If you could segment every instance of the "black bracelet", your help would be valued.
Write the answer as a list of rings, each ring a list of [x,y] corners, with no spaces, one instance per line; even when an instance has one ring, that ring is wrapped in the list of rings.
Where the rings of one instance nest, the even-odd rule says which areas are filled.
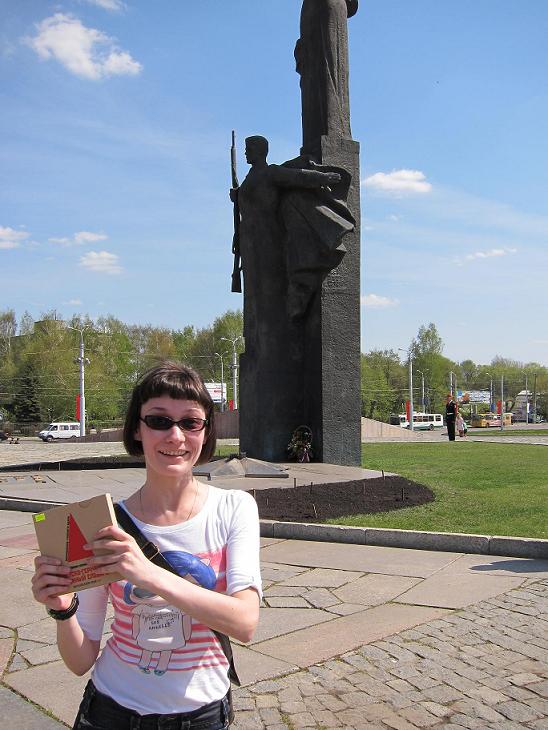
[[[63,610],[57,610],[46,608],[48,615],[58,621],[62,621],[67,620],[73,616],[76,612],[79,606],[79,602],[78,595],[75,593],[71,602],[68,608]]]

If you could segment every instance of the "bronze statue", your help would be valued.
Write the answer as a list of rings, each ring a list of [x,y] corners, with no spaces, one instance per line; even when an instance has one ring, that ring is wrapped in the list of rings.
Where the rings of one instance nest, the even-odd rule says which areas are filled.
[[[300,36],[295,48],[295,55],[297,70],[301,77],[303,140],[302,151],[320,159],[320,139],[322,135],[333,135],[346,138],[351,138],[350,123],[348,78],[348,27],[347,19],[355,14],[358,8],[358,0],[304,0],[301,11],[300,28]]]
[[[354,228],[355,221],[344,202],[351,179],[343,169],[319,165],[303,156],[280,165],[268,165],[268,141],[260,135],[246,138],[246,160],[252,167],[240,187],[231,189],[231,199],[238,204],[241,219],[239,223],[239,247],[244,278],[244,333],[247,351],[259,351],[262,336],[275,336],[280,327],[280,318],[287,316],[294,320],[305,316],[312,298],[329,272],[339,265],[346,250],[341,242],[342,237]],[[258,332],[259,322],[262,334]]]

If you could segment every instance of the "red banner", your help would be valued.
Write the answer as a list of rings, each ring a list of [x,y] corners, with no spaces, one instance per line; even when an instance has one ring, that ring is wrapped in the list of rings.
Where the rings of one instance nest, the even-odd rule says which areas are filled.
[[[497,413],[500,414],[502,413],[502,405],[501,400],[497,400]]]
[[[406,413],[407,421],[410,422],[411,418],[411,409],[410,400],[406,400]]]
[[[80,421],[80,394],[77,394],[76,399],[75,418],[75,420]]]

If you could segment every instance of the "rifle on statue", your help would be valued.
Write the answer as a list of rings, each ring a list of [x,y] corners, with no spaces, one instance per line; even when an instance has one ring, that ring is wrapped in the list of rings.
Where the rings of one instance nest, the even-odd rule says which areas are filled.
[[[232,252],[234,256],[234,260],[231,291],[237,293],[242,293],[241,277],[240,240],[240,213],[238,199],[238,189],[239,185],[237,176],[236,159],[235,132],[232,130],[231,161],[231,173],[232,189],[235,191],[233,199],[234,232],[232,246]]]

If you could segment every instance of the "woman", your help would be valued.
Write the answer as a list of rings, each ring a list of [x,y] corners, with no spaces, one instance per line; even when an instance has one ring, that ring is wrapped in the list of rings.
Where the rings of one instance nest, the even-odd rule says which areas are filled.
[[[57,621],[57,643],[64,662],[75,674],[82,675],[93,668],[73,730],[108,728],[112,730],[190,728],[218,730],[229,726],[230,697],[227,661],[214,630],[248,642],[257,626],[261,591],[259,568],[259,524],[255,501],[244,491],[218,489],[196,480],[191,469],[213,456],[216,442],[213,403],[200,377],[192,368],[166,362],[151,369],[134,388],[124,426],[124,443],[128,453],[145,457],[146,479],[141,488],[121,504],[144,535],[156,545],[181,578],[147,560],[134,538],[117,526],[101,529],[86,548],[109,550],[107,554],[92,560],[106,572],[116,571],[123,579],[119,582],[73,594],[55,595],[70,584],[68,567],[47,556],[37,557],[32,594]],[[100,653],[100,643],[109,597],[115,611],[111,637]]]

